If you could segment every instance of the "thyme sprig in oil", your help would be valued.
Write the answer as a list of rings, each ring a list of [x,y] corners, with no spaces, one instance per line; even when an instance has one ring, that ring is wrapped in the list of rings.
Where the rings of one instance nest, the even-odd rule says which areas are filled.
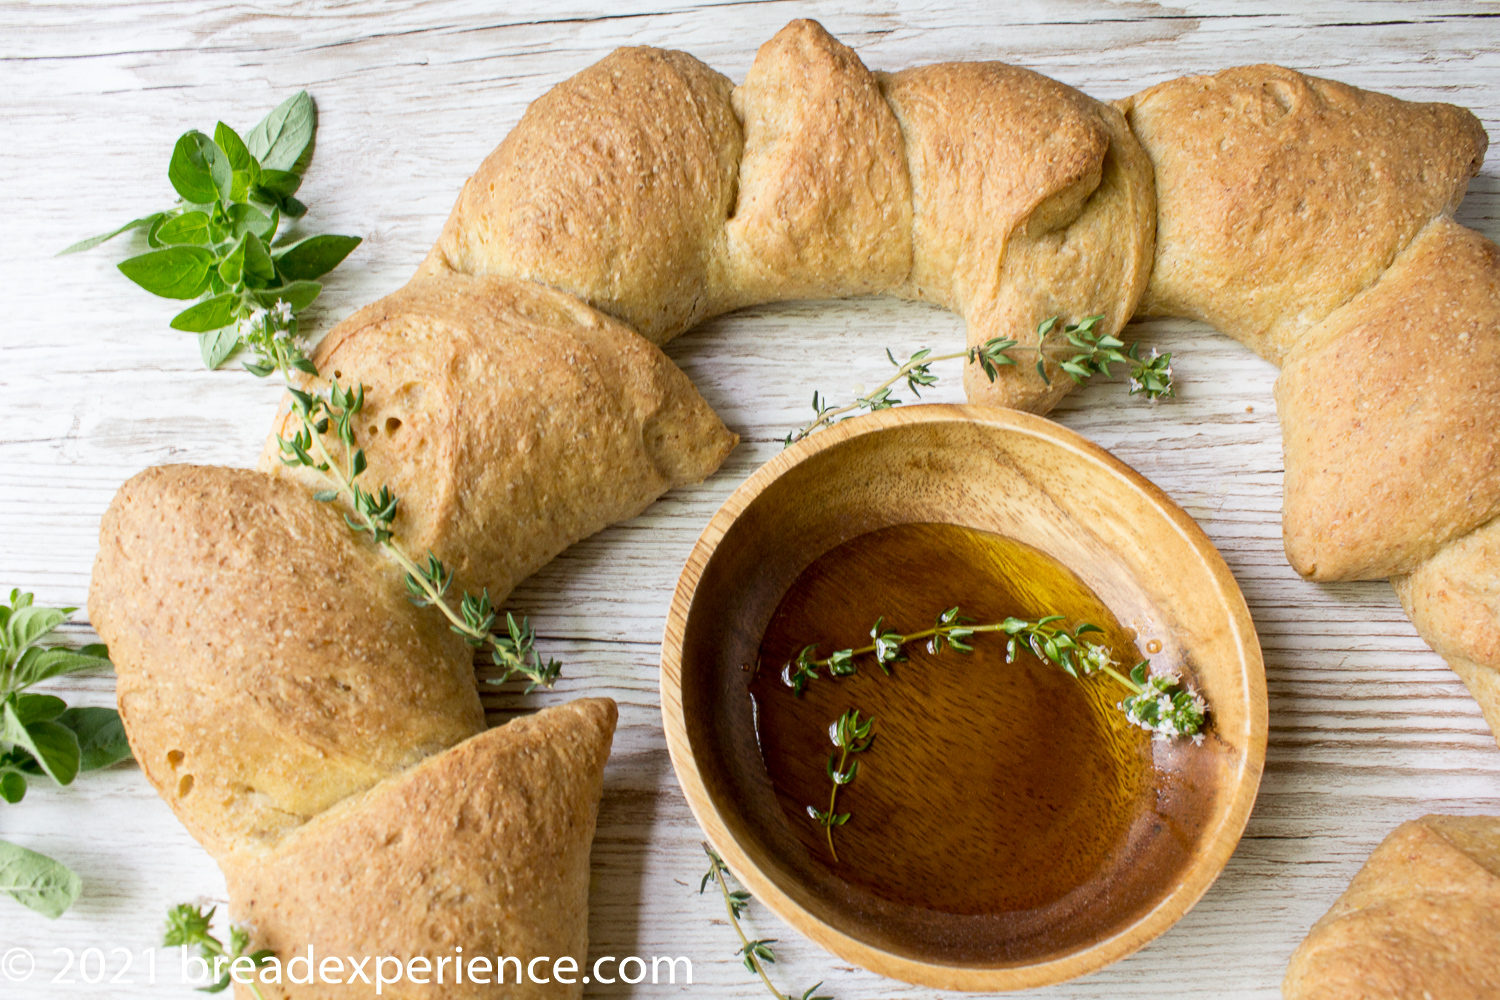
[[[873,718],[862,718],[859,709],[849,709],[829,726],[829,737],[834,747],[827,759],[826,770],[831,786],[827,809],[820,809],[812,805],[806,807],[807,814],[824,829],[830,853],[834,861],[838,861],[833,835],[834,828],[845,825],[851,817],[849,812],[839,813],[836,808],[840,789],[854,781],[859,772],[859,761],[849,758],[868,751],[874,743]]]
[[[903,646],[926,639],[928,652],[936,654],[949,647],[962,654],[972,653],[974,636],[1000,632],[1007,636],[1007,663],[1013,662],[1022,649],[1080,679],[1102,672],[1120,684],[1130,692],[1118,705],[1129,721],[1161,738],[1192,737],[1199,743],[1208,708],[1200,695],[1183,684],[1179,676],[1169,673],[1149,674],[1149,661],[1143,659],[1128,673],[1122,673],[1107,647],[1084,637],[1104,630],[1086,621],[1069,630],[1065,616],[1053,614],[1032,621],[1011,617],[995,623],[976,624],[955,606],[939,614],[931,628],[906,634],[895,632],[880,617],[871,632],[872,642],[868,646],[837,650],[820,659],[816,643],[802,647],[797,657],[783,668],[782,681],[798,695],[825,670],[833,679],[857,674],[857,659],[870,655],[888,676],[890,664],[904,660]]]

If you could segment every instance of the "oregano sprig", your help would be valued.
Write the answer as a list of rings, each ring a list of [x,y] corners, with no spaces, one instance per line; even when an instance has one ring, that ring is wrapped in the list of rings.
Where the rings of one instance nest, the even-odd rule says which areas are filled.
[[[1045,383],[1051,385],[1048,363],[1056,366],[1078,383],[1099,374],[1109,379],[1111,363],[1130,367],[1130,395],[1143,394],[1151,401],[1175,394],[1170,355],[1152,351],[1151,357],[1140,357],[1138,342],[1125,351],[1124,341],[1096,330],[1104,316],[1095,315],[1059,327],[1060,316],[1049,317],[1038,325],[1036,346],[1025,349],[1036,353],[1036,370]],[[931,348],[922,348],[900,363],[887,348],[887,358],[897,371],[873,391],[840,408],[829,405],[827,397],[815,391],[812,403],[814,420],[787,435],[783,442],[786,447],[858,412],[875,412],[902,404],[902,400],[892,395],[896,384],[905,380],[909,389],[920,399],[922,388],[935,385],[939,377],[930,370],[935,362],[964,358],[967,363],[978,364],[991,382],[996,380],[1000,368],[1018,364],[1012,355],[1019,345],[1015,339],[995,337],[964,351],[933,356]],[[1059,335],[1076,351],[1065,357],[1059,355],[1055,338]]]
[[[889,674],[889,665],[904,657],[899,650],[913,642],[927,640],[927,651],[936,654],[949,647],[963,654],[972,653],[974,635],[1000,632],[1007,636],[1007,664],[1023,649],[1081,679],[1102,672],[1130,691],[1118,706],[1130,722],[1163,738],[1190,737],[1199,743],[1208,708],[1200,695],[1186,686],[1175,673],[1148,674],[1149,660],[1142,660],[1127,674],[1120,672],[1107,646],[1082,638],[1104,630],[1086,621],[1069,630],[1062,615],[1046,615],[1033,622],[1009,616],[999,623],[976,624],[955,606],[940,613],[931,628],[905,634],[893,631],[882,616],[871,631],[872,644],[862,647],[837,650],[819,659],[816,644],[806,645],[782,670],[782,681],[799,696],[823,669],[834,679],[857,674],[857,658],[872,654],[884,673]]]
[[[296,338],[296,316],[322,292],[318,279],[338,265],[361,241],[359,237],[331,235],[276,236],[285,220],[303,217],[307,207],[295,197],[310,159],[316,130],[316,113],[310,96],[303,90],[278,106],[243,138],[222,121],[217,124],[212,138],[193,129],[178,139],[168,166],[168,178],[180,199],[173,207],[138,218],[110,232],[71,245],[59,255],[90,249],[131,230],[145,229],[150,252],[124,260],[117,266],[127,277],[155,295],[181,300],[200,299],[171,320],[172,328],[199,334],[201,357],[209,368],[218,368],[240,345],[256,343],[265,351],[276,353],[272,338],[280,331],[286,344]],[[247,364],[246,368],[263,377],[282,365]]]
[[[706,842],[703,846],[710,861],[710,867],[700,881],[699,895],[704,893],[709,883],[714,882],[721,891],[730,923],[740,940],[740,948],[734,953],[741,959],[747,970],[758,975],[765,987],[776,1000],[834,1000],[831,996],[814,994],[823,985],[821,981],[806,990],[799,996],[782,993],[771,981],[764,966],[776,963],[775,953],[771,947],[777,939],[752,939],[744,931],[740,921],[747,911],[752,898],[750,893],[742,889],[730,890],[727,879],[733,876],[720,856]]]
[[[825,770],[832,785],[827,809],[821,809],[811,805],[806,806],[807,815],[824,828],[831,856],[835,862],[839,861],[833,838],[833,830],[848,823],[852,814],[837,812],[836,808],[839,791],[845,786],[853,782],[859,772],[859,761],[849,761],[851,756],[866,752],[874,743],[873,718],[862,718],[859,709],[849,709],[829,726],[829,737],[835,749],[830,752]]]
[[[23,801],[31,781],[44,776],[62,786],[70,785],[79,773],[107,767],[131,756],[117,710],[103,707],[69,708],[61,698],[27,691],[40,682],[86,670],[113,668],[102,643],[76,649],[41,644],[75,609],[36,606],[33,595],[16,590],[10,592],[9,603],[0,603],[0,799],[13,805]],[[0,891],[53,920],[70,907],[81,891],[81,880],[62,863],[11,843],[0,841]]]
[[[168,947],[196,947],[210,971],[211,982],[197,991],[208,993],[222,992],[231,985],[231,973],[249,974],[248,986],[257,1000],[265,1000],[252,973],[269,963],[275,953],[268,948],[246,953],[251,938],[247,931],[238,925],[230,925],[228,947],[210,932],[217,906],[204,911],[200,904],[179,904],[169,910],[163,942]],[[249,970],[236,968],[235,962],[249,961]]]

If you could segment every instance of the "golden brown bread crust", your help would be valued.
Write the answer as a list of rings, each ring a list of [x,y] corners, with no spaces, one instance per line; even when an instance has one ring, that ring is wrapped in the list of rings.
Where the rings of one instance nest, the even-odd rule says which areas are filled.
[[[1445,545],[1500,513],[1500,246],[1442,216],[1427,226],[1377,282],[1330,316],[1292,349],[1275,387],[1285,455],[1283,527],[1288,558],[1298,572],[1315,580],[1375,579],[1410,572]]]
[[[1377,847],[1347,890],[1312,930],[1292,957],[1283,986],[1284,1000],[1489,1000],[1500,995],[1500,817],[1428,816],[1400,826]]]
[[[1171,80],[1124,101],[1129,123],[1155,164],[1159,215],[1155,264],[1141,313],[1202,319],[1278,364],[1302,334],[1374,281],[1415,234],[1437,215],[1452,212],[1481,163],[1488,143],[1483,127],[1470,112],[1450,105],[1413,103],[1264,64]]]
[[[762,46],[743,86],[730,90],[728,81],[682,53],[624,48],[540,97],[467,184],[423,270],[531,278],[579,296],[660,343],[715,313],[770,300],[883,293],[936,301],[966,317],[971,345],[1000,334],[1032,346],[1037,322],[1059,312],[1070,320],[1102,312],[1101,332],[1119,332],[1134,309],[1151,267],[1155,214],[1150,163],[1117,110],[1031,71],[998,63],[948,63],[876,75],[816,22],[799,19]],[[998,384],[966,371],[971,399],[1046,411],[1074,385],[1064,377],[1048,385],[1026,364],[1004,370]]]
[[[369,461],[368,481],[389,485],[401,501],[393,528],[410,554],[420,559],[429,549],[445,561],[460,591],[486,588],[497,603],[520,581],[570,545],[610,524],[633,517],[668,489],[711,475],[737,442],[681,371],[653,344],[566,294],[529,281],[439,273],[422,277],[339,323],[313,356],[320,372],[366,387],[367,401],[357,438]],[[318,476],[282,465],[273,433],[260,464],[268,472],[298,476],[314,488],[323,488]],[[293,418],[284,407],[278,432],[290,435]]]
[[[918,67],[881,78],[905,137],[913,194],[913,271],[901,294],[937,302],[965,317],[970,347],[1000,335],[1034,347],[1037,323],[1053,314],[1075,319],[1098,312],[1105,316],[1100,332],[1119,332],[1133,311],[1149,272],[1155,217],[1150,164],[1118,112],[1065,85],[1025,69],[998,63],[964,62]],[[1074,384],[1055,369],[1049,386],[1028,362],[1003,369],[994,384],[975,365],[965,368],[965,385],[970,400],[1047,412]]]
[[[531,279],[566,291],[626,323],[654,343],[662,343],[720,309],[711,297],[709,256],[733,205],[741,144],[740,128],[730,104],[731,81],[685,53],[641,47],[621,49],[550,90],[528,108],[522,119],[468,181],[422,271],[430,274],[445,270]]]
[[[900,129],[876,79],[855,54],[813,21],[796,19],[761,47],[744,83],[733,91],[732,101],[746,140],[739,168],[738,200],[727,226],[721,282],[733,289],[724,293],[725,307],[796,298],[827,298],[888,292],[904,284],[912,266],[911,188]]]
[[[273,949],[283,963],[313,946],[315,956],[375,956],[443,958],[489,956],[576,958],[575,984],[514,984],[514,965],[509,966],[507,986],[455,983],[450,961],[443,987],[403,982],[382,992],[394,998],[580,997],[587,972],[589,859],[604,771],[617,716],[615,703],[607,699],[580,699],[515,720],[477,736],[325,812],[288,837],[271,854],[232,855],[222,860],[237,920],[255,927],[253,947]],[[282,986],[262,986],[267,1000],[371,995],[370,986],[292,985],[284,975]],[[551,978],[552,961],[536,965],[536,975]]]
[[[1491,728],[1500,744],[1500,521],[1492,521],[1442,549],[1408,575],[1392,578],[1392,585],[1419,633],[1463,680],[1480,705]]]
[[[118,705],[136,758],[157,790],[193,835],[213,853],[262,848],[328,807],[485,728],[468,649],[437,616],[413,607],[379,553],[354,537],[336,513],[295,484],[247,470],[169,465],[144,471],[123,485],[103,518],[89,604],[90,618],[110,649],[118,674]]]

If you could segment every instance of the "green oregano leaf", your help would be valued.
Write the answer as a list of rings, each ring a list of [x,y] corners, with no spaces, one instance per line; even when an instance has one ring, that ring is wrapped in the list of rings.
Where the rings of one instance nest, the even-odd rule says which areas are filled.
[[[290,281],[315,279],[332,270],[363,241],[358,237],[331,235],[317,235],[298,242],[280,250],[274,255],[277,269],[286,280]]]
[[[153,214],[133,220],[110,232],[83,240],[73,244],[58,253],[57,257],[91,249],[123,233],[134,229],[146,227],[153,227],[161,221],[164,213],[153,213]]]
[[[316,124],[314,103],[305,89],[283,102],[252,129],[245,139],[249,153],[256,158],[264,169],[303,172],[310,156]]]
[[[200,333],[199,338],[200,353],[206,367],[210,369],[217,369],[232,354],[241,342],[237,326],[227,326],[216,330]]]
[[[118,267],[128,278],[152,293],[166,298],[183,299],[197,298],[209,285],[209,270],[215,259],[211,252],[200,247],[186,246],[173,246],[121,261]]]
[[[81,880],[73,871],[55,860],[8,842],[0,841],[0,891],[49,919],[56,919],[68,910],[81,892]]]
[[[194,129],[180,137],[175,147],[169,166],[168,175],[173,187],[184,200],[196,204],[210,204],[218,199],[219,188],[214,165],[223,155],[216,145],[206,136]],[[232,171],[226,160],[220,173],[228,174]]]

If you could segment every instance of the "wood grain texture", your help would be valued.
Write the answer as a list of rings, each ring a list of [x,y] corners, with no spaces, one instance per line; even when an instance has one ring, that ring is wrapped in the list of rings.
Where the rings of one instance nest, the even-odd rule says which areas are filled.
[[[268,2],[251,9],[212,0],[169,3],[0,4],[0,79],[8,99],[0,178],[9,197],[0,227],[0,583],[35,590],[43,602],[83,604],[102,513],[120,482],[146,466],[173,461],[251,465],[277,405],[278,390],[239,371],[202,372],[193,340],[166,328],[174,306],[138,291],[113,269],[126,244],[56,261],[55,249],[171,201],[164,173],[171,142],[188,127],[247,126],[298,86],[313,91],[321,113],[318,151],[305,189],[310,231],[355,232],[368,240],[334,276],[308,324],[319,331],[404,282],[434,241],[463,180],[545,89],[625,43],[681,47],[741,81],[759,45],[794,16],[815,16],[878,70],[949,59],[1006,59],[1057,77],[1101,99],[1122,97],[1168,77],[1266,60],[1406,98],[1464,104],[1500,135],[1500,7],[1472,2],[1116,2],[1085,0],[667,4],[636,0],[593,11],[575,2]],[[1186,509],[1217,544],[1244,590],[1265,652],[1271,713],[1267,771],[1245,838],[1220,879],[1182,922],[1142,952],[1086,979],[1035,994],[1060,998],[1275,997],[1288,955],[1389,830],[1420,814],[1500,812],[1500,754],[1464,686],[1418,638],[1386,584],[1310,585],[1285,565],[1279,520],[1282,467],[1270,366],[1198,323],[1142,323],[1131,331],[1176,356],[1181,398],[1153,407],[1126,400],[1122,385],[1093,385],[1067,399],[1056,417],[1144,473]],[[803,417],[814,388],[843,397],[889,371],[882,351],[962,343],[961,321],[935,308],[878,300],[762,306],[713,320],[668,348],[744,443],[710,482],[672,492],[637,518],[578,545],[521,586],[511,605],[537,615],[548,651],[568,662],[566,681],[547,697],[486,696],[494,722],[526,707],[591,693],[617,698],[622,711],[593,853],[592,953],[690,956],[695,985],[589,986],[589,994],[761,996],[736,958],[720,904],[696,893],[701,840],[668,763],[657,698],[657,651],[677,572],[713,511]],[[0,807],[0,836],[60,857],[84,876],[84,898],[55,925],[0,901],[0,944],[33,949],[39,972],[0,993],[23,998],[189,996],[187,986],[146,986],[140,962],[169,903],[224,892],[221,876],[133,767],[124,766],[60,790],[37,787],[21,807]],[[936,996],[848,968],[756,907],[751,921],[758,936],[779,938],[779,981],[798,992],[821,978],[838,998]],[[64,960],[52,947],[133,949],[135,986],[50,984]],[[1458,221],[1500,239],[1500,169],[1491,164],[1474,180]],[[72,677],[55,688],[80,704],[110,704],[113,678]],[[958,372],[950,367],[929,399],[961,401]],[[176,956],[161,958],[158,981],[176,983]]]

